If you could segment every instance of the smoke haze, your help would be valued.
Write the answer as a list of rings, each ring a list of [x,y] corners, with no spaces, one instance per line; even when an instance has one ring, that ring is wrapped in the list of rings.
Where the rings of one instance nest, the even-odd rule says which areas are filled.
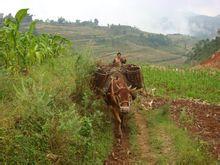
[[[101,25],[114,24],[123,24],[137,27],[143,30],[151,32],[168,34],[166,33],[174,33],[191,34],[191,30],[189,18],[195,15],[200,15],[215,16],[220,14],[220,0],[156,0],[102,0],[61,0],[14,0],[0,0],[0,13],[4,13],[7,14],[11,12],[13,15],[18,10],[22,8],[29,8],[31,14],[33,14],[35,18],[44,19],[48,19],[46,18],[57,20],[57,18],[61,16],[65,18],[70,21],[73,21],[77,19],[84,20],[88,20],[96,18],[98,19]]]

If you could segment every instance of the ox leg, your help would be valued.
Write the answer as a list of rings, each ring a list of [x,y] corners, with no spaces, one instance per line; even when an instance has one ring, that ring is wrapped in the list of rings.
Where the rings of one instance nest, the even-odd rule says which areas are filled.
[[[117,112],[115,108],[111,109],[113,110],[113,113],[115,117],[117,125],[118,131],[120,138],[122,137],[122,133],[121,124],[122,123],[121,120],[119,113],[120,112]]]
[[[125,130],[127,125],[127,120],[126,113],[124,116],[122,113],[121,118],[121,122],[122,120],[121,124],[124,131]]]

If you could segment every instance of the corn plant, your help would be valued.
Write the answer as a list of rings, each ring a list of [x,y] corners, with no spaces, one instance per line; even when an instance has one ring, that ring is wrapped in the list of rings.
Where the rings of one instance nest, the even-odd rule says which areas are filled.
[[[49,58],[53,58],[58,56],[71,44],[68,40],[60,36],[56,35],[45,34],[37,35],[34,34],[36,23],[35,21],[30,24],[29,29],[25,32],[20,32],[20,28],[22,21],[27,14],[28,9],[21,9],[16,13],[15,18],[6,18],[4,21],[3,27],[0,28],[0,58],[3,62],[0,65],[11,71],[16,72],[28,72],[29,67],[37,63],[40,64],[44,61]]]

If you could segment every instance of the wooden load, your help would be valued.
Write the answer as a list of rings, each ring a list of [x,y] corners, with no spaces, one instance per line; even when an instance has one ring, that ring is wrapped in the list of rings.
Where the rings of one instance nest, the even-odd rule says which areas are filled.
[[[144,87],[143,77],[141,72],[141,68],[139,66],[131,64],[127,64],[125,65],[124,65],[120,68],[114,68],[113,66],[109,65],[102,66],[96,69],[98,70],[94,73],[94,85],[95,91],[99,94],[103,93],[105,87],[111,73],[116,69],[120,71],[126,78],[128,82],[128,84],[132,86],[132,88],[140,89]]]
[[[129,65],[122,66],[125,67],[125,75],[130,85],[132,85],[132,88],[135,88],[140,89],[144,87],[143,76],[141,72],[141,68],[139,66],[131,64],[132,65],[127,64]]]
[[[104,70],[99,69],[95,72],[94,77],[94,87],[96,91],[97,94],[101,94],[101,92],[102,92],[108,78],[109,74],[110,73]]]

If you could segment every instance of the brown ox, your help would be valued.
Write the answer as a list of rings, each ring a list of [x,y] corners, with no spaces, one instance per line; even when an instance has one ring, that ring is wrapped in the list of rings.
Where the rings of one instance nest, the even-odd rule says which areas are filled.
[[[130,107],[132,99],[134,99],[132,92],[134,89],[131,90],[127,85],[125,77],[118,71],[117,71],[111,75],[109,80],[110,82],[106,95],[106,100],[107,104],[111,106],[116,122],[116,126],[118,129],[119,136],[122,137],[122,127],[125,123],[124,122],[124,115],[125,115],[130,111]]]

